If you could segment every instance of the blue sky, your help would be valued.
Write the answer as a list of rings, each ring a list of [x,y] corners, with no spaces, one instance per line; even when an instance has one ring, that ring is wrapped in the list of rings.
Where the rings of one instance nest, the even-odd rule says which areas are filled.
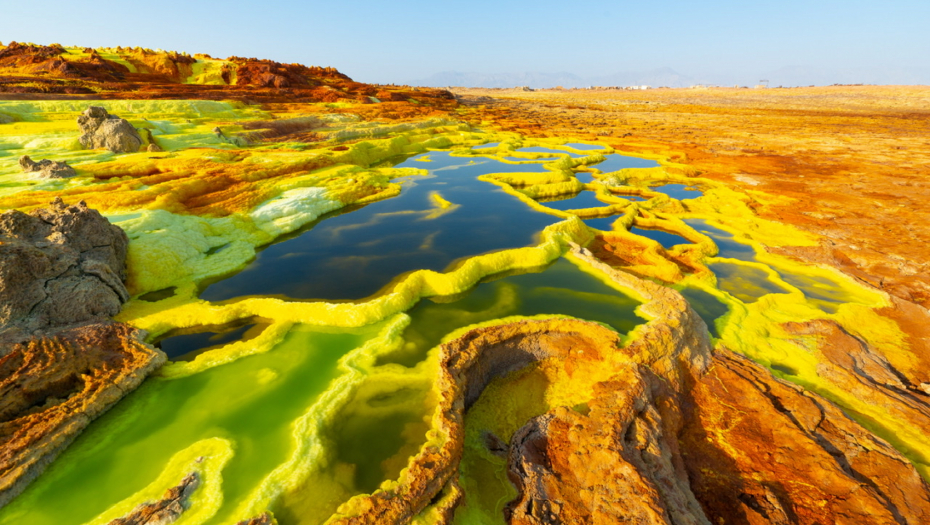
[[[889,68],[930,68],[930,0],[874,1],[861,0],[756,2],[748,1],[539,1],[533,2],[433,0],[408,2],[263,0],[214,2],[169,0],[135,4],[112,0],[0,0],[0,40],[91,46],[133,45],[191,52],[204,52],[221,57],[239,55],[335,67],[359,81],[388,83],[413,81],[441,71],[496,73],[524,71],[573,73],[584,77],[666,67],[694,77],[760,74],[787,66],[807,66],[811,68],[878,71]]]

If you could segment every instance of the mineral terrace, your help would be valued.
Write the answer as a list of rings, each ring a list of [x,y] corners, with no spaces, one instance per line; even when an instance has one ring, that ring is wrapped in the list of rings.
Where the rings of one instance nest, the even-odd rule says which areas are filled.
[[[0,524],[541,524],[930,524],[930,138],[930,87],[841,86],[788,89],[522,90],[439,89],[357,83],[334,69],[239,57],[220,58],[135,48],[92,49],[13,43],[0,47]]]

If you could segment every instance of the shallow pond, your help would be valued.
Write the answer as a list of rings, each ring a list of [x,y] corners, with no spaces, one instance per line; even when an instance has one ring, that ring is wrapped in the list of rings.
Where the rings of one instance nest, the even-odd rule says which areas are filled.
[[[353,330],[320,330],[298,326],[279,344],[268,352],[244,358],[182,379],[148,381],[90,427],[42,477],[0,515],[0,523],[27,523],[31,525],[65,525],[82,523],[154,481],[173,454],[203,439],[219,436],[234,441],[235,454],[223,471],[224,504],[210,523],[224,523],[243,518],[232,513],[293,450],[293,425],[343,373],[336,367],[340,358],[375,335],[376,327]],[[408,312],[413,320],[403,334],[405,345],[380,360],[375,367],[393,363],[413,367],[448,333],[463,326],[513,315],[562,314],[605,323],[624,333],[644,321],[633,312],[639,302],[562,258],[547,267],[528,273],[491,276],[465,294],[422,300]],[[350,403],[326,430],[332,461],[347,466],[338,480],[347,496],[373,491],[383,480],[397,477],[407,458],[426,438],[422,418],[432,410],[425,393],[432,381],[425,381],[422,392],[399,386],[393,401],[387,393],[379,397],[382,403],[395,402],[401,408],[373,412],[371,399],[358,408]],[[344,499],[337,498],[306,509],[299,504],[281,507],[281,514],[312,523],[323,521]],[[319,479],[302,484],[301,494],[318,495],[337,475],[324,473]]]
[[[720,262],[707,265],[717,275],[718,288],[729,293],[744,303],[752,303],[764,296],[773,293],[789,293],[789,291],[771,280],[765,270],[736,263]]]
[[[604,146],[588,144],[580,143],[567,143],[563,145],[569,147],[579,150],[586,151],[599,150],[603,150]]]
[[[532,153],[550,153],[558,155],[567,155],[573,158],[578,158],[586,156],[585,154],[580,154],[567,151],[550,148],[542,147],[524,147],[526,148],[521,148],[515,151],[521,152]]]
[[[660,166],[658,162],[646,159],[617,154],[606,155],[606,160],[600,163],[590,166],[597,169],[603,173],[609,173],[618,171],[622,169],[631,168],[650,168]]]
[[[404,335],[408,345],[393,361],[409,366],[421,360],[427,350],[437,345],[444,335],[457,327],[514,315],[562,314],[607,324],[621,332],[626,332],[644,321],[633,312],[640,303],[566,260],[560,259],[540,272],[490,276],[472,290],[453,297],[442,297],[422,300],[408,312],[414,318]]]
[[[550,208],[565,211],[575,209],[580,209],[602,207],[606,207],[612,204],[604,202],[596,198],[596,192],[591,190],[583,190],[576,194],[568,196],[561,196],[553,198],[544,198],[538,199],[539,203]]]
[[[621,215],[611,215],[604,217],[599,217],[587,219],[583,219],[583,222],[589,227],[604,231],[612,231],[612,225]]]
[[[679,200],[684,200],[697,198],[702,196],[703,192],[697,189],[691,188],[682,184],[666,184],[664,185],[650,187],[650,190],[667,195],[672,198]]]
[[[716,320],[729,312],[729,306],[713,295],[703,290],[697,288],[687,287],[679,291],[691,306],[707,325],[710,335],[714,337],[719,337],[719,332],[716,325]]]
[[[207,300],[218,301],[248,295],[276,295],[300,299],[356,300],[375,294],[399,275],[418,269],[443,270],[458,259],[483,253],[533,244],[539,231],[560,218],[534,210],[496,186],[476,179],[482,174],[544,171],[541,163],[513,165],[481,157],[455,157],[446,152],[432,152],[400,162],[396,167],[411,167],[429,170],[429,175],[403,177],[401,195],[361,207],[334,212],[302,230],[264,248],[246,268],[238,273],[207,284],[200,297]],[[459,208],[445,210],[438,209],[430,196],[436,192]],[[428,155],[432,162],[416,161]]]
[[[647,229],[635,227],[629,229],[631,233],[649,238],[656,241],[665,248],[668,249],[679,244],[689,244],[690,241],[676,234],[654,229]]]
[[[715,257],[724,258],[728,258],[749,261],[756,261],[756,253],[752,245],[737,241],[732,233],[726,231],[711,225],[706,220],[700,219],[684,219],[684,222],[699,232],[704,234],[711,238],[718,247],[718,253]]]

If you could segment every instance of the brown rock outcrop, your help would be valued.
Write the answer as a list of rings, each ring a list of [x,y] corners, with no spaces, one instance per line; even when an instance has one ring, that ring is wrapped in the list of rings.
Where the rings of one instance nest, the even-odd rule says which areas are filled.
[[[88,209],[84,203],[68,206],[58,197],[48,209],[38,209],[26,214],[15,210],[0,214],[0,301],[0,343],[22,341],[35,332],[65,325],[105,319],[118,313],[129,296],[124,284],[128,238],[120,228],[112,225],[95,210]],[[0,355],[6,353],[0,345]]]
[[[277,525],[277,522],[274,518],[270,513],[267,512],[252,518],[248,520],[244,520],[237,523],[237,525]]]
[[[141,341],[141,333],[124,324],[105,322],[63,330],[53,335],[33,338],[28,342],[12,346],[0,359],[0,508],[17,495],[51,463],[91,421],[106,411],[126,394],[136,388],[148,374],[165,362],[165,355]]]
[[[29,156],[22,156],[19,160],[19,164],[24,173],[36,173],[43,178],[68,178],[76,175],[74,168],[68,165],[66,161],[53,161],[48,159],[44,159],[37,162],[32,160]]]
[[[177,486],[169,488],[160,500],[139,505],[127,516],[110,521],[108,525],[165,525],[175,522],[189,506],[189,496],[199,487],[200,481],[196,471],[184,477]]]
[[[114,115],[110,115],[105,108],[97,106],[90,106],[79,116],[77,121],[82,133],[78,141],[87,149],[105,148],[114,153],[127,153],[138,152],[143,143],[142,139],[137,130],[127,121]]]

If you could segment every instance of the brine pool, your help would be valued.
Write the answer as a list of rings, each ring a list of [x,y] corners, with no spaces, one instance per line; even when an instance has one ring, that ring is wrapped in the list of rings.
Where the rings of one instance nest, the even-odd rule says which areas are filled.
[[[406,312],[410,322],[401,333],[402,342],[380,352],[369,347],[396,317],[361,329],[334,329],[297,325],[272,349],[179,379],[151,378],[89,427],[22,495],[0,511],[0,524],[63,525],[84,523],[152,483],[176,454],[206,439],[221,438],[232,443],[233,454],[222,471],[222,502],[209,524],[232,523],[250,517],[242,505],[259,497],[270,497],[270,507],[282,525],[322,523],[350,496],[374,491],[384,480],[394,479],[424,441],[435,402],[432,393],[436,364],[431,352],[447,334],[463,327],[510,316],[565,315],[603,323],[624,334],[644,321],[634,312],[639,302],[608,282],[562,258],[546,267],[491,276],[461,295],[422,299]],[[469,256],[537,243],[541,229],[562,219],[533,209],[494,185],[476,179],[482,174],[545,171],[544,160],[511,164],[485,157],[457,157],[443,151],[399,161],[398,167],[426,168],[429,174],[403,177],[400,196],[327,215],[299,232],[264,248],[243,271],[203,285],[200,298],[216,302],[254,295],[272,295],[301,300],[359,300],[380,293],[398,277],[417,269],[445,270]],[[717,274],[719,291],[742,302],[753,302],[770,293],[787,293],[794,286],[827,312],[852,298],[838,283],[825,278],[790,275],[766,270],[756,257],[755,249],[726,231],[701,220],[689,219],[688,224],[714,239],[721,251],[709,266]],[[259,335],[269,320],[249,319],[233,325],[170,333],[158,343],[173,360],[190,359],[206,350]],[[718,337],[716,321],[728,312],[725,301],[703,289],[687,288],[681,291]],[[303,440],[312,440],[320,446],[320,461],[308,470],[294,471],[283,485],[274,481]],[[606,172],[629,167],[654,167],[654,161],[610,154],[596,169]],[[558,210],[604,206],[589,190],[568,199],[543,203]],[[666,248],[690,241],[669,232],[634,228],[634,233],[655,239]],[[355,373],[357,394],[335,404],[325,395]],[[700,194],[678,184],[660,188],[674,198],[693,198]],[[308,417],[320,417],[318,428],[306,436],[297,432],[296,422]],[[377,355],[366,366],[348,366],[347,357],[373,351]],[[586,220],[589,226],[607,230],[615,216]],[[453,206],[437,208],[436,193]],[[271,498],[268,487],[287,486]],[[591,145],[568,144],[576,149],[595,150]]]

